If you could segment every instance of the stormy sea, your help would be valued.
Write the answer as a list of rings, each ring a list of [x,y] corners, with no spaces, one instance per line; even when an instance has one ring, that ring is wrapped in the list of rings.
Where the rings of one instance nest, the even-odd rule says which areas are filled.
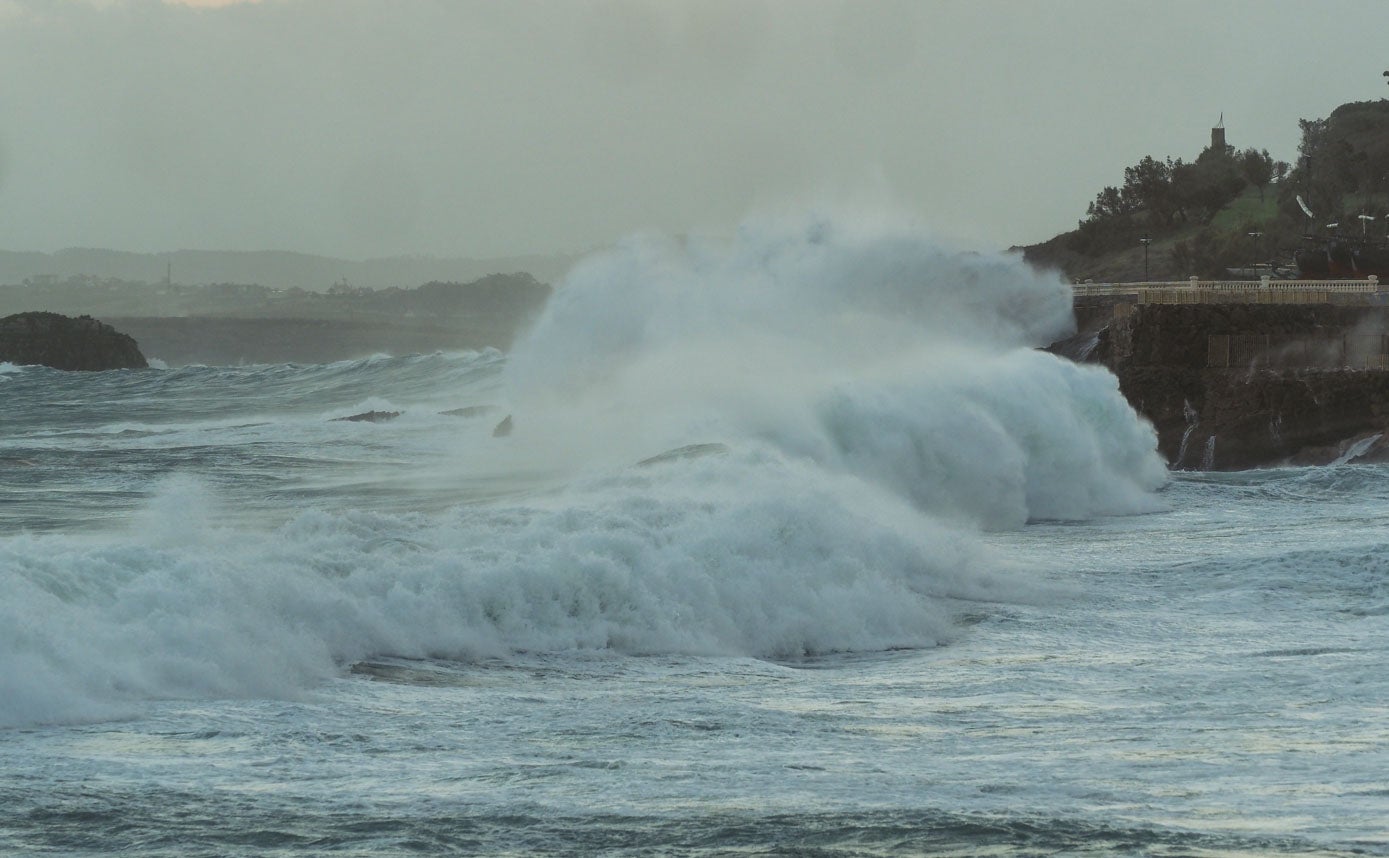
[[[510,351],[383,356],[323,365],[192,366],[86,374],[0,364],[0,854],[191,856],[478,854],[545,855],[1387,855],[1389,838],[1389,469],[1363,465],[1171,474],[1110,373],[1038,351],[1072,325],[1068,286],[1009,257],[953,253],[911,227],[810,218],[749,223],[723,240],[636,236],[579,263]]]

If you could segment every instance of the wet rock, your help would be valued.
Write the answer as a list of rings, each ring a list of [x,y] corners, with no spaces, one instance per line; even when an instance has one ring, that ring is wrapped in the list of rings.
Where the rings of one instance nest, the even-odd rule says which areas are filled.
[[[1144,305],[1114,310],[1088,360],[1111,368],[1131,406],[1155,425],[1159,450],[1174,468],[1233,470],[1283,464],[1326,464],[1340,460],[1355,442],[1389,430],[1389,370],[1357,369],[1385,350],[1389,316],[1384,309],[1323,304],[1281,305],[1193,304],[1189,305]],[[1371,461],[1389,453],[1376,442],[1354,461]],[[1051,347],[1059,355],[1081,355],[1074,342]]]
[[[370,411],[339,418],[334,418],[333,422],[368,422],[373,423],[386,422],[394,419],[400,416],[402,412],[396,411]]]
[[[63,370],[86,371],[145,368],[149,365],[134,339],[89,316],[71,317],[49,312],[26,312],[0,318],[0,361],[24,365],[41,365]]]

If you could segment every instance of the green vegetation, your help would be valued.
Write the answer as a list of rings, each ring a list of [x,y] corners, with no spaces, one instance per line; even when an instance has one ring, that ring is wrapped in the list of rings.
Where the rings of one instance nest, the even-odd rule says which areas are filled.
[[[1298,164],[1289,177],[1288,187],[1279,195],[1280,213],[1296,221],[1306,220],[1294,196],[1299,192],[1320,224],[1339,222],[1347,229],[1362,213],[1382,218],[1389,209],[1389,100],[1344,104],[1322,120],[1299,120],[1302,131]]]
[[[1211,145],[1192,161],[1146,156],[1125,170],[1122,185],[1104,187],[1097,195],[1075,230],[1024,250],[1028,260],[1062,269],[1070,278],[1104,280],[1183,279],[1189,276],[1224,277],[1229,269],[1267,263],[1291,268],[1293,252],[1307,233],[1323,233],[1331,223],[1346,233],[1372,229],[1382,236],[1389,222],[1389,100],[1344,104],[1324,119],[1299,121],[1302,133],[1297,166],[1273,159],[1265,149]],[[1308,219],[1298,202],[1299,196],[1315,215]],[[1360,219],[1361,214],[1377,218],[1371,222]]]
[[[1247,225],[1264,225],[1272,222],[1278,216],[1278,206],[1276,198],[1272,195],[1264,195],[1259,189],[1248,187],[1221,209],[1210,221],[1210,227],[1219,232],[1230,232],[1242,229]]]
[[[1248,187],[1264,188],[1274,175],[1286,172],[1287,164],[1273,162],[1267,152],[1251,149],[1236,153],[1232,147],[1207,147],[1192,164],[1169,158],[1164,162],[1147,155],[1137,164],[1126,169],[1122,187],[1109,186],[1101,191],[1090,205],[1085,219],[1081,221],[1072,241],[1072,249],[1087,255],[1096,255],[1133,242],[1143,235],[1154,237],[1169,235],[1181,226],[1209,223]]]

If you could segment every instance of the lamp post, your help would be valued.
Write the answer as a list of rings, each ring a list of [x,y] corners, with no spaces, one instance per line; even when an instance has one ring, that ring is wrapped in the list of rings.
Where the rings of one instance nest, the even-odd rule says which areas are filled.
[[[1255,246],[1255,267],[1257,267],[1260,248],[1259,241],[1263,234],[1261,231],[1252,231],[1246,234],[1254,240]]]
[[[1149,282],[1149,246],[1152,240],[1151,237],[1145,234],[1139,241],[1143,244],[1144,252],[1144,283]]]

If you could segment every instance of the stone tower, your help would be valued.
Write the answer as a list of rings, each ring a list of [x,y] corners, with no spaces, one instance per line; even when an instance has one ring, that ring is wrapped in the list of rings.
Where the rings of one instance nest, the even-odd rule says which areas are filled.
[[[1210,149],[1217,151],[1224,151],[1226,147],[1225,129],[1223,123],[1223,113],[1221,113],[1219,124],[1211,129],[1211,140]]]

